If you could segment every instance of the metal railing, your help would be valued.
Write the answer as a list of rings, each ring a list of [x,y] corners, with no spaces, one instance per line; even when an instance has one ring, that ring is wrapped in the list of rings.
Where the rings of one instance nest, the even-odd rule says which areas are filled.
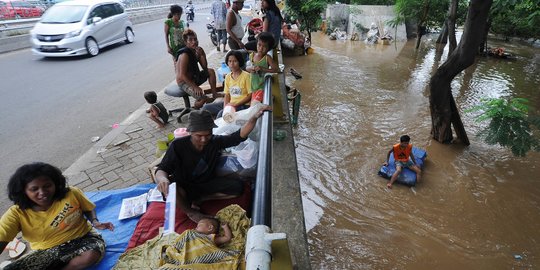
[[[272,257],[272,241],[280,239],[286,239],[286,234],[282,233],[273,233],[270,228],[271,222],[272,162],[273,114],[270,110],[262,115],[260,134],[258,163],[256,181],[253,204],[252,223],[247,235],[246,250],[245,254],[246,258],[246,270],[270,270],[270,266]],[[266,74],[265,77],[263,103],[272,106],[273,101],[272,88],[273,74]]]
[[[273,118],[271,111],[267,111],[262,115],[261,124],[258,163],[254,196],[253,207],[252,226],[257,225],[262,225],[271,226],[271,188],[272,166],[272,140]],[[272,106],[272,74],[266,74],[265,77],[263,103]]]

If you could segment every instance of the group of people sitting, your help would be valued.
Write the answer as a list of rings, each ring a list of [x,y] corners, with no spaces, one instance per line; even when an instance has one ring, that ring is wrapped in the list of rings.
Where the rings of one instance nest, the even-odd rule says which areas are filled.
[[[264,81],[264,74],[279,72],[278,65],[268,53],[275,45],[275,40],[272,34],[268,32],[262,32],[257,37],[256,51],[250,52],[247,66],[243,53],[239,50],[230,50],[224,60],[231,71],[224,78],[224,101],[215,101],[218,97],[216,72],[213,68],[209,68],[205,51],[199,44],[197,35],[192,29],[186,29],[181,36],[185,45],[176,52],[175,67],[177,88],[167,89],[165,93],[172,96],[180,96],[183,91],[196,100],[194,109],[201,109],[210,111],[214,117],[220,117],[223,110],[226,106],[231,106],[236,111],[248,108],[252,104],[256,102],[262,102]],[[162,116],[164,108],[155,98],[149,99],[144,94],[147,102],[153,105],[149,110],[151,119],[158,123],[158,127],[163,127],[169,117]],[[200,86],[208,80],[212,97],[207,96]]]
[[[20,243],[16,236],[22,232],[22,236],[30,245],[33,251],[7,265],[2,269],[84,269],[99,262],[104,257],[106,242],[96,230],[114,230],[114,225],[110,222],[103,222],[98,219],[95,209],[95,204],[88,199],[81,190],[68,184],[60,169],[46,163],[36,162],[21,166],[10,178],[8,184],[8,195],[13,204],[0,219],[0,251],[11,250],[17,246],[6,249],[9,243]],[[219,226],[211,216],[205,215],[198,210],[197,205],[206,200],[232,198],[242,195],[244,183],[240,179],[228,178],[216,178],[215,172],[221,151],[226,148],[237,145],[246,139],[255,126],[258,118],[266,111],[270,110],[270,106],[262,106],[260,110],[235,133],[223,136],[213,135],[211,130],[216,126],[210,113],[205,110],[198,110],[190,113],[188,129],[190,135],[173,141],[166,153],[156,173],[157,188],[166,196],[168,192],[168,186],[172,181],[177,183],[177,208],[185,213],[192,220],[199,223],[195,230],[202,234],[210,235],[217,246],[230,240],[230,232],[226,224],[221,225],[225,234],[219,237],[215,235]]]
[[[158,189],[167,197],[169,183],[177,182],[177,208],[185,213],[192,220],[199,223],[196,231],[205,234],[216,234],[218,225],[211,217],[200,212],[198,205],[205,200],[233,198],[241,195],[244,190],[243,181],[233,178],[216,178],[215,172],[222,149],[237,145],[247,139],[260,116],[271,108],[265,105],[237,131],[229,135],[213,135],[214,119],[225,106],[233,106],[237,111],[248,107],[254,102],[262,102],[263,73],[278,71],[277,65],[268,53],[276,44],[273,33],[261,32],[256,39],[256,50],[249,55],[250,66],[246,67],[244,55],[237,50],[230,50],[224,59],[232,72],[225,76],[223,102],[209,103],[217,98],[216,83],[216,72],[208,66],[205,52],[199,45],[196,33],[190,29],[185,29],[180,17],[183,9],[174,5],[165,26],[168,52],[172,55],[179,88],[195,98],[199,104],[204,104],[203,109],[193,111],[188,115],[189,120],[187,129],[190,134],[172,142],[158,167],[155,177]],[[84,269],[99,262],[104,255],[105,242],[96,230],[114,230],[113,223],[100,221],[96,215],[95,206],[80,189],[69,185],[59,169],[47,163],[37,162],[20,166],[9,180],[8,187],[9,199],[14,203],[0,219],[0,250],[4,251],[10,242],[19,241],[16,237],[21,231],[23,237],[30,245],[33,251],[7,265],[2,269]],[[167,123],[168,115],[163,104],[159,103],[154,92],[147,92],[144,97],[151,106],[148,111],[152,119],[162,128]],[[217,245],[230,240],[227,226],[222,224],[226,236],[213,238]],[[200,85],[208,80],[213,98],[207,97]],[[233,1],[232,12],[237,12],[241,7],[242,0]],[[264,4],[274,0],[263,0]]]

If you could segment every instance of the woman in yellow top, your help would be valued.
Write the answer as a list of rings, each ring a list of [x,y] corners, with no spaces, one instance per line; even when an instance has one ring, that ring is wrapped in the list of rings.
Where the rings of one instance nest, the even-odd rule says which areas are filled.
[[[0,219],[0,250],[4,250],[5,246],[21,231],[24,239],[28,241],[34,251],[8,265],[3,269],[84,269],[100,261],[104,254],[105,248],[105,243],[101,236],[92,228],[114,230],[114,225],[109,222],[101,223],[96,216],[95,205],[84,195],[80,189],[73,187],[67,187],[66,180],[59,169],[49,164],[38,162],[21,166],[11,177],[8,184],[8,196],[14,203]]]
[[[250,74],[241,68],[245,65],[245,61],[240,50],[231,50],[226,54],[225,60],[231,72],[225,76],[224,87],[224,101],[205,104],[202,109],[210,111],[213,115],[217,115],[218,118],[222,116],[225,106],[230,106],[234,107],[235,111],[239,111],[248,108],[251,100],[251,94],[250,90],[251,80]]]

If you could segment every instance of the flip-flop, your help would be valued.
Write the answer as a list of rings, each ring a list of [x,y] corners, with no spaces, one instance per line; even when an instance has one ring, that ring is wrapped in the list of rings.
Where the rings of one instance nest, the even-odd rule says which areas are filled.
[[[26,247],[26,245],[18,239],[17,238],[13,238],[15,239],[7,244],[9,245],[6,245],[5,250],[8,250],[9,252],[9,257],[13,259],[19,257],[25,251]]]

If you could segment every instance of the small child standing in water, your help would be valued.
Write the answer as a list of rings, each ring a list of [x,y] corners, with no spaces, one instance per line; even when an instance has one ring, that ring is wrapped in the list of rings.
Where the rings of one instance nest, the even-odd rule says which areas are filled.
[[[220,225],[224,232],[224,235],[222,236],[217,235],[219,231],[220,223],[216,218],[202,218],[197,224],[195,231],[208,236],[210,240],[211,240],[218,246],[224,244],[228,242],[232,239],[232,234],[229,226],[225,223]]]
[[[275,41],[272,34],[269,32],[263,32],[258,35],[257,40],[257,51],[250,54],[249,58],[253,66],[245,68],[247,69],[245,70],[251,73],[251,82],[252,104],[255,102],[262,102],[263,95],[264,81],[264,73],[277,73],[279,69],[271,56],[267,54],[271,48],[274,48]]]
[[[152,120],[156,123],[157,123],[157,128],[163,128],[168,121],[168,117],[169,117],[167,110],[162,103],[157,101],[157,94],[153,91],[148,91],[144,93],[144,97],[147,102],[148,103],[152,105],[150,107],[146,112],[150,114],[149,117]]]
[[[421,168],[417,165],[412,149],[412,144],[410,144],[410,138],[407,134],[400,137],[400,143],[395,145],[389,150],[386,161],[383,166],[387,166],[390,155],[393,151],[395,161],[396,171],[391,177],[390,181],[387,185],[388,188],[392,188],[393,183],[396,181],[403,168],[406,167],[412,170],[416,173],[416,178],[419,183],[421,176]]]

